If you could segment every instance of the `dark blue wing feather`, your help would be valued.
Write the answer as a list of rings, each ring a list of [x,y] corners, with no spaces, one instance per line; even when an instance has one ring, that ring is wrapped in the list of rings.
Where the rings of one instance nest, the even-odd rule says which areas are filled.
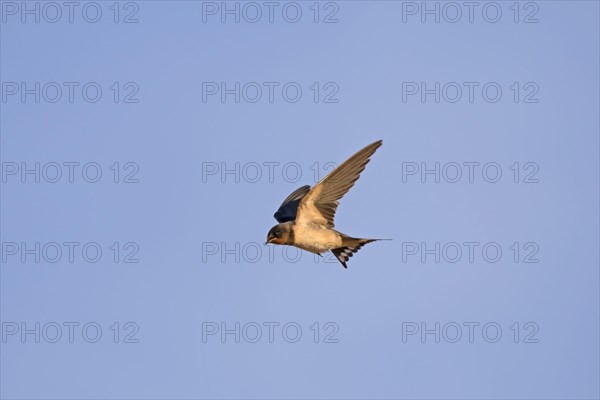
[[[275,219],[280,223],[282,223],[295,220],[299,203],[306,194],[310,190],[310,186],[306,185],[299,188],[290,194],[283,202],[277,211],[274,215]]]

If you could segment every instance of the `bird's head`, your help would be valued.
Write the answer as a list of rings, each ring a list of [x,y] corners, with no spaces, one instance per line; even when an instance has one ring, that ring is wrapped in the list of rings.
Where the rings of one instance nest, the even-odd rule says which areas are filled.
[[[281,244],[281,245],[289,243],[291,236],[292,230],[291,224],[287,223],[280,223],[270,229],[267,236],[267,240],[265,244],[271,243],[272,244]]]

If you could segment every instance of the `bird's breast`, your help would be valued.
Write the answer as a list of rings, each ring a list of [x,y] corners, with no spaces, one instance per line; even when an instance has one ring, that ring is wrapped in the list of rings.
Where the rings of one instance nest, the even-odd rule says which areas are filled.
[[[293,228],[294,232],[293,236],[294,240],[293,245],[307,251],[319,254],[328,251],[332,249],[341,247],[342,243],[342,240],[339,234],[334,230],[315,224],[295,224]]]

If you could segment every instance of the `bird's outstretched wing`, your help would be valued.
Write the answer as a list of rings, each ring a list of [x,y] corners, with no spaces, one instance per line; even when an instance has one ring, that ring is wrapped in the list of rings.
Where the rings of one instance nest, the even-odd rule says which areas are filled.
[[[370,158],[381,145],[383,141],[379,140],[367,146],[355,154],[339,166],[311,189],[308,193],[303,196],[298,207],[296,219],[297,222],[303,221],[307,222],[311,221],[330,228],[334,228],[334,218],[339,201],[349,190],[359,178]]]
[[[279,208],[274,215],[275,219],[280,223],[282,223],[295,220],[297,212],[298,206],[301,200],[310,190],[310,186],[306,185],[299,188],[290,194],[283,202]]]

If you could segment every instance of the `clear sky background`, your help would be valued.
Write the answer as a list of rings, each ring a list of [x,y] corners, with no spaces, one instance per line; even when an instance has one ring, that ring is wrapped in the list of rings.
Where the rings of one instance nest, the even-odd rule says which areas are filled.
[[[21,9],[23,3],[2,1],[0,33],[2,204],[1,320],[2,324],[0,396],[8,398],[599,398],[599,118],[599,7],[596,1],[498,2],[502,14],[494,24],[496,8],[479,2],[470,22],[467,6],[454,24],[456,9],[440,6],[440,23],[414,3],[382,1],[297,2],[303,14],[295,24],[285,20],[295,18],[295,7],[278,2],[270,24],[267,6],[262,5],[262,18],[253,24],[255,10],[240,3],[240,23],[231,15],[211,14],[221,3],[146,1],[119,4],[117,17],[113,2],[97,2],[102,13],[97,23],[86,22],[95,18],[96,6],[78,2],[69,23],[69,10],[39,3],[40,23]],[[349,235],[394,239],[364,246],[343,270],[340,264],[289,248],[263,246],[277,206],[291,191],[324,175],[329,168],[378,138],[384,141],[360,179],[338,208],[336,228]],[[240,81],[240,101],[207,92],[224,82],[230,90]],[[440,101],[408,90],[434,89],[438,81]],[[22,168],[34,169],[39,162],[40,183],[30,173],[22,183]],[[419,173],[439,163],[440,180]],[[83,86],[90,100],[99,86],[103,93],[95,104],[82,97]],[[39,102],[21,89],[34,89],[39,81]],[[76,162],[72,183],[65,163]],[[466,243],[477,242],[471,263]],[[273,103],[264,82],[274,82]],[[72,263],[65,242],[75,242]],[[99,260],[91,263],[97,246],[103,251]],[[65,82],[74,82],[72,103]],[[252,104],[257,84],[263,96]],[[62,87],[62,97],[53,104],[57,87]],[[61,165],[61,178],[53,184],[57,167]],[[458,164],[463,175],[453,184]],[[303,94],[293,104],[296,86]],[[468,164],[476,171],[470,183]],[[472,103],[466,85],[474,87]],[[455,103],[457,85],[463,94]]]

